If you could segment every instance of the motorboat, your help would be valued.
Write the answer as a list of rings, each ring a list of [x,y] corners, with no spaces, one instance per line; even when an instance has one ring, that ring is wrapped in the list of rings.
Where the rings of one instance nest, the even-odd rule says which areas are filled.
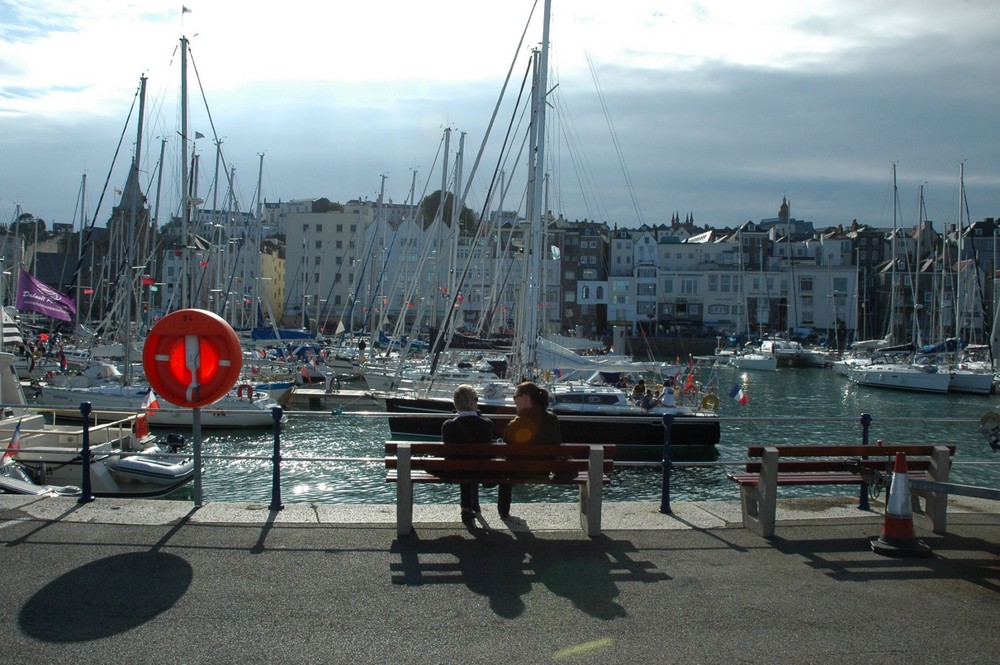
[[[765,338],[761,343],[760,352],[765,355],[773,355],[777,361],[777,366],[798,367],[826,367],[832,363],[826,352],[804,347],[799,341],[776,338]]]
[[[669,415],[673,418],[669,442],[673,450],[696,448],[711,455],[720,439],[720,422],[708,395],[695,406],[672,406],[658,405],[645,409],[630,400],[625,392],[615,386],[575,382],[547,386],[550,393],[550,409],[559,416],[563,441],[569,443],[611,443],[618,446],[617,458],[625,461],[662,459],[664,451],[664,416]],[[451,395],[374,394],[383,400],[390,415],[389,426],[394,435],[435,439],[440,437],[442,421],[454,415]],[[505,426],[515,414],[512,384],[494,383],[480,388],[479,411],[494,422],[496,435],[501,438]]]
[[[948,393],[951,377],[947,372],[939,371],[937,365],[929,363],[919,364],[906,361],[906,352],[896,352],[880,351],[872,354],[867,363],[847,367],[847,377],[853,382],[860,385],[918,392],[939,393]]]
[[[126,386],[116,383],[77,388],[69,386],[55,386],[41,383],[32,402],[41,408],[65,409],[67,418],[78,412],[82,402],[90,402],[93,411],[102,419],[119,417],[124,413],[135,413],[145,410],[151,427],[191,427],[193,422],[193,409],[172,406],[164,401],[153,407],[146,405],[151,391],[149,385],[138,384]],[[251,384],[241,384],[230,391],[216,402],[201,409],[201,428],[227,429],[240,428],[270,428],[274,426],[273,409],[280,406],[267,391],[256,389]],[[282,415],[282,421],[287,420],[287,416]]]
[[[11,457],[7,457],[0,464],[0,492],[10,494],[19,494],[39,497],[52,496],[77,496],[81,494],[81,488],[77,486],[71,486],[41,485],[35,482],[24,465],[18,462]]]
[[[185,441],[178,436],[161,443],[150,433],[145,413],[127,414],[109,422],[68,422],[57,409],[50,412],[28,406],[13,369],[13,355],[0,352],[0,400],[4,405],[0,419],[0,442],[7,442],[2,456],[6,467],[3,490],[40,494],[59,492],[50,488],[80,487],[84,485],[84,439],[86,435],[89,449],[89,482],[94,496],[131,497],[150,497],[166,495],[194,479],[194,462],[190,455],[180,451]]]

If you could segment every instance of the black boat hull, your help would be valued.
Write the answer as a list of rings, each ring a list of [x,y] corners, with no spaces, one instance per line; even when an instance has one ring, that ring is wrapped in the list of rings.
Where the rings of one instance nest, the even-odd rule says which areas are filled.
[[[616,458],[625,461],[662,460],[664,451],[664,432],[662,416],[587,414],[564,412],[554,409],[559,417],[564,443],[616,444],[617,448]],[[441,399],[385,396],[385,401],[392,435],[410,438],[439,439],[443,421],[454,416],[450,401]],[[676,417],[670,431],[671,458],[700,459],[715,457],[715,445],[720,441],[720,426],[718,417],[685,415]],[[513,406],[480,403],[480,413],[494,421],[496,436],[502,436],[503,430],[514,414]]]

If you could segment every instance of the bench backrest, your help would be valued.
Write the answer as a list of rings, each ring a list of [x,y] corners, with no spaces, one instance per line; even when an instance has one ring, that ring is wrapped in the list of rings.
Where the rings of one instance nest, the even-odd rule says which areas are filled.
[[[883,457],[894,456],[900,451],[909,457],[930,457],[938,445],[930,444],[884,444],[880,445],[836,444],[789,444],[785,445],[767,446],[777,448],[780,457],[869,457],[876,456]],[[753,445],[748,447],[747,457],[752,458],[762,457],[765,446],[761,445]],[[949,455],[954,455],[956,448],[954,444],[948,444]]]
[[[437,442],[413,442],[385,441],[385,465],[391,469],[397,467],[397,452],[399,444],[406,444],[410,447],[412,468],[427,470],[458,470],[507,471],[512,470],[565,472],[587,469],[591,444],[523,445],[500,443],[466,444],[445,444]],[[615,445],[602,445],[604,453],[603,473],[611,473],[615,452]]]

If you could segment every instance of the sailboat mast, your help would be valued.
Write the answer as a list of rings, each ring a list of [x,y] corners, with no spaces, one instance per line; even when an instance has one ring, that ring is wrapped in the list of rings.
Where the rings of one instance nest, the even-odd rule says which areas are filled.
[[[962,262],[962,224],[964,205],[964,162],[960,162],[959,183],[960,187],[958,201],[958,216],[955,235],[956,256],[954,265],[955,274],[953,300],[953,306],[955,317],[955,327],[956,347],[960,343],[963,305],[959,300],[962,291],[961,286]],[[960,356],[960,350],[956,348],[956,363]]]
[[[188,109],[187,90],[187,50],[188,40],[183,35],[180,39],[181,55],[181,152],[180,156],[181,172],[180,184],[181,188],[181,292],[180,309],[188,309],[190,296],[189,291],[190,282],[189,267],[189,250],[190,198],[188,188],[188,120],[187,113]]]
[[[84,173],[81,180],[80,201],[80,226],[78,236],[77,266],[82,265],[83,245],[83,240],[84,230],[86,226],[86,173]],[[77,304],[76,319],[76,326],[79,326],[80,320],[80,312],[82,308],[80,305],[83,286],[79,277],[76,281],[76,300]],[[0,298],[2,298],[2,292],[0,292]]]
[[[252,310],[248,315],[249,327],[253,328],[257,327],[256,314],[257,310],[260,306],[260,292],[263,285],[263,277],[261,269],[262,262],[261,258],[262,250],[263,214],[262,178],[264,154],[262,151],[259,155],[259,163],[257,185],[257,202],[255,214],[256,221],[254,250],[252,254],[251,277],[253,277],[252,292]],[[248,276],[244,267],[244,290]],[[248,257],[244,255],[242,265],[246,266]]]
[[[888,332],[891,343],[896,343],[895,331],[897,286],[897,257],[896,253],[897,239],[897,215],[898,201],[896,171],[896,166],[893,162],[892,169],[893,201],[893,226],[891,240],[891,260],[889,306],[889,319]]]
[[[531,261],[524,266],[528,272],[525,281],[529,290],[526,306],[525,329],[522,333],[522,361],[526,368],[534,369],[539,330],[538,316],[539,310],[538,305],[545,296],[540,290],[543,263],[542,240],[545,217],[543,206],[545,155],[545,130],[547,79],[550,30],[551,0],[544,0],[542,43],[537,62],[535,94],[533,98],[534,110],[532,163],[530,168],[531,186],[532,184],[530,219],[532,226],[532,236],[529,245],[531,251],[526,257]]]
[[[137,292],[138,274],[135,269],[135,228],[137,224],[140,187],[139,166],[142,154],[142,139],[144,116],[145,95],[147,78],[143,75],[140,80],[140,97],[138,114],[136,147],[130,177],[126,187],[130,200],[129,222],[126,231],[125,281],[126,293],[124,300],[123,339],[124,374],[123,379],[125,385],[130,385],[132,377],[131,331],[133,310],[132,305],[133,295]]]

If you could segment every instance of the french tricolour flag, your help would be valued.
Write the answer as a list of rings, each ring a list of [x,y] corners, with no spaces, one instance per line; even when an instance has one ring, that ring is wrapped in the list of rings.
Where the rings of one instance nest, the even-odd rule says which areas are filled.
[[[739,403],[743,405],[748,405],[749,401],[748,397],[744,393],[740,385],[738,384],[729,392],[730,396]]]
[[[160,409],[160,403],[151,387],[140,408],[146,412],[147,416],[152,416],[155,410]]]

